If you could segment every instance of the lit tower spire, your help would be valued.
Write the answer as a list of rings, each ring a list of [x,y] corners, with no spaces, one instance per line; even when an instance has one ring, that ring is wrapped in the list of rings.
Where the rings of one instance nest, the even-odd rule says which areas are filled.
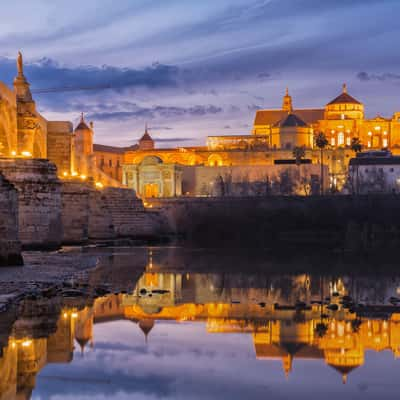
[[[289,96],[289,91],[287,87],[286,89],[285,95],[283,98],[282,109],[287,112],[290,113],[292,113],[293,109],[292,103],[292,99],[290,95]]]

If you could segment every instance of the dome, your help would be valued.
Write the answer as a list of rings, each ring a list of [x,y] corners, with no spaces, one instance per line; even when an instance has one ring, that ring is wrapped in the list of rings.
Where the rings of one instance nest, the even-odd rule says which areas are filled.
[[[347,85],[345,84],[343,84],[343,88],[342,93],[326,105],[343,104],[356,104],[361,105],[362,103],[357,100],[353,97],[347,93]]]
[[[142,150],[150,150],[154,149],[154,140],[153,140],[148,132],[147,127],[147,125],[146,124],[145,131],[145,132],[139,141],[139,149]]]
[[[75,131],[84,130],[91,130],[87,124],[86,123],[84,119],[83,113],[81,113],[81,118],[79,123],[75,129]]]
[[[284,118],[280,121],[278,122],[276,126],[279,126],[283,128],[288,127],[306,127],[307,125],[302,119],[295,114],[291,113]]]
[[[147,336],[153,328],[154,326],[154,320],[152,319],[143,319],[139,321],[139,324],[138,324],[143,333]]]
[[[342,365],[336,365],[328,364],[329,366],[337,371],[341,374],[343,383],[344,385],[347,381],[348,374],[355,369],[359,367],[359,365],[346,366]]]

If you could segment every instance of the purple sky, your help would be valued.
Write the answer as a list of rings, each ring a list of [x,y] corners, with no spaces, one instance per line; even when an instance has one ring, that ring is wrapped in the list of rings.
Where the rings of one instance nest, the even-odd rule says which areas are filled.
[[[106,86],[110,89],[34,95],[40,109],[48,119],[69,119],[77,123],[80,111],[86,112],[95,124],[96,142],[128,146],[141,136],[146,120],[159,146],[203,144],[207,135],[246,134],[250,132],[255,110],[259,108],[279,107],[284,90],[288,85],[296,107],[321,107],[340,92],[342,83],[347,82],[351,94],[365,103],[368,117],[379,113],[388,116],[399,109],[400,55],[396,48],[400,29],[398,22],[400,2],[395,0],[204,0],[200,2],[177,0],[138,0],[34,1],[16,0],[2,4],[2,23],[0,27],[0,80],[10,84],[15,73],[15,57],[18,50],[22,50],[26,61],[26,73],[33,89]]]
[[[116,321],[94,325],[94,350],[87,349],[82,358],[77,345],[72,364],[48,364],[40,373],[32,396],[33,400],[111,399],[120,400],[130,399],[145,400],[167,399],[182,400],[229,399],[233,400],[252,399],[292,399],[305,400],[314,399],[337,400],[371,400],[379,398],[393,400],[398,398],[399,385],[398,381],[399,363],[390,351],[367,352],[364,365],[350,372],[346,386],[342,384],[340,374],[321,360],[294,359],[292,372],[286,381],[280,359],[257,360],[251,334],[207,334],[205,323],[178,323],[158,321],[150,333],[147,346],[138,325],[131,321]]]

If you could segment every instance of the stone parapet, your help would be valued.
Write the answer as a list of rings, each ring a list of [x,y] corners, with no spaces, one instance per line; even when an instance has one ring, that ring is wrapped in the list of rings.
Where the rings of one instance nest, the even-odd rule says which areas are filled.
[[[57,177],[55,165],[47,160],[41,159],[0,159],[0,171],[15,187],[18,191],[18,216],[19,238],[24,248],[56,248],[60,246],[62,241],[61,200],[61,183]]]
[[[18,239],[18,193],[14,186],[9,182],[0,174],[0,265],[22,265],[23,263],[21,252],[21,245]]]
[[[62,188],[62,207],[63,243],[69,244],[85,242],[89,240],[124,238],[122,237],[134,238],[153,237],[158,235],[160,231],[160,220],[157,212],[149,212],[144,208],[142,200],[137,197],[135,191],[128,189],[110,187],[99,190],[92,183],[72,181],[63,181]]]
[[[62,193],[62,214],[63,236],[63,243],[68,244],[83,243],[88,241],[89,236],[89,203],[90,193],[94,191],[92,185],[76,181],[63,181],[61,193]]]

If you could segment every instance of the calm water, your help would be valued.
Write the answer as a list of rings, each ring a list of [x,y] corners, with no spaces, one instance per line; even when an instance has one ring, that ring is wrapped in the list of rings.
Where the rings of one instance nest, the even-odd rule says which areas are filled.
[[[60,307],[42,309],[32,306],[12,324],[8,334],[1,332],[4,344],[0,366],[0,399],[99,399],[330,399],[375,399],[379,396],[397,400],[400,387],[400,306],[396,306],[400,291],[400,276],[339,273],[317,274],[291,271],[288,265],[271,268],[272,262],[262,268],[262,261],[250,260],[205,254],[200,250],[194,253],[142,249],[103,257],[100,270],[92,282],[108,280],[125,293],[112,294],[93,300],[63,302]],[[0,321],[0,329],[5,330],[6,321]],[[341,263],[341,270],[349,268]]]

